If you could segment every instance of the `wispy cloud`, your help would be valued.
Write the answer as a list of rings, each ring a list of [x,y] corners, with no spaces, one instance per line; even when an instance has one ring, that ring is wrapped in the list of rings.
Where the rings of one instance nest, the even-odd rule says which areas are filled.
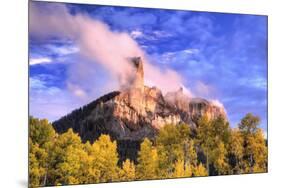
[[[193,86],[194,93],[198,96],[209,99],[215,98],[217,93],[216,88],[213,86],[209,84],[205,83],[202,81],[196,81],[196,82],[192,84]]]
[[[58,93],[61,89],[57,87],[52,86],[48,86],[46,81],[43,80],[38,77],[31,77],[29,78],[30,88],[32,92],[41,93],[47,93],[51,95],[54,95]]]
[[[60,46],[53,44],[49,44],[45,46],[50,52],[59,56],[63,56],[71,54],[78,53],[80,50],[77,46],[73,45],[60,45]]]
[[[267,88],[267,82],[265,78],[259,77],[255,77],[257,78],[243,78],[238,80],[238,81],[241,85],[250,87],[254,87],[258,89],[266,90]]]
[[[48,118],[49,121],[53,121],[68,113],[72,110],[83,105],[85,101],[79,99],[81,98],[76,96],[75,95],[74,91],[63,88],[51,85],[50,86],[49,79],[53,79],[48,75],[41,75],[43,74],[29,78],[30,87],[30,91],[29,96],[31,106],[30,109],[30,114],[39,118]]]
[[[35,90],[39,89],[43,89],[46,88],[45,83],[45,82],[37,78],[30,77],[29,80],[30,84],[30,88],[33,89],[37,89]]]
[[[30,65],[45,64],[53,62],[52,61],[52,59],[47,57],[42,57],[38,58],[31,58],[30,57],[29,62]]]
[[[130,32],[130,35],[133,36],[131,37],[135,39],[143,37],[143,33],[140,31],[138,30],[134,30]]]
[[[87,93],[78,85],[76,85],[70,82],[67,82],[67,88],[76,96],[80,98],[85,98],[87,97]]]
[[[124,68],[119,62],[120,56],[115,52],[120,51],[127,56],[128,48],[123,47],[133,43],[129,49],[136,49],[145,55],[150,62],[146,68],[146,83],[152,85],[161,84],[162,88],[168,90],[165,86],[175,89],[182,84],[191,90],[192,94],[213,99],[217,105],[223,104],[227,110],[230,121],[234,126],[248,111],[260,116],[266,122],[267,54],[267,43],[266,18],[262,16],[257,16],[184,11],[175,11],[119,7],[93,6],[93,9],[85,9],[76,4],[71,7],[75,10],[75,14],[70,14],[68,8],[59,3],[48,6],[41,4],[44,9],[31,9],[31,30],[33,34],[34,44],[31,48],[30,65],[43,64],[47,66],[32,66],[33,74],[38,76],[43,67],[51,74],[50,70],[59,77],[62,70],[66,72],[65,77],[52,83],[61,83],[65,84],[59,87],[62,91],[57,95],[61,96],[65,95],[67,99],[61,102],[53,100],[50,95],[44,97],[55,105],[63,105],[70,107],[69,100],[76,104],[82,104],[80,98],[85,98],[83,102],[94,98],[101,94],[118,88],[118,83],[113,81],[117,79],[113,76],[111,70],[123,72]],[[34,77],[47,82],[43,83],[33,80],[33,87],[56,87],[41,77]],[[47,67],[55,65],[62,57],[68,66],[50,69]],[[102,49],[107,49],[103,52],[105,59],[95,56]],[[91,29],[92,21],[104,24],[93,24],[96,29]],[[36,15],[48,15],[41,18]],[[37,36],[41,36],[41,40],[36,40]],[[114,42],[121,36],[120,42]],[[85,30],[81,25],[87,26]],[[84,30],[88,32],[83,35]]]
[[[135,29],[137,30],[133,30],[130,32],[130,36],[131,34],[132,38],[142,40],[151,41],[155,41],[160,40],[164,38],[170,37],[174,36],[170,33],[165,31],[157,30],[156,31],[150,30],[142,31],[139,29]]]
[[[188,61],[190,61],[194,59],[194,55],[200,54],[199,53],[199,49],[189,48],[185,49],[183,49],[176,51],[168,51],[160,54],[156,53],[151,55],[153,59],[157,62],[161,64],[177,64],[188,63]]]
[[[88,59],[92,62],[101,64],[117,81],[118,79],[121,88],[126,84],[132,75],[132,66],[127,60],[128,57],[141,56],[144,63],[144,67],[146,74],[145,80],[147,84],[154,84],[150,86],[156,85],[166,93],[169,89],[174,90],[176,86],[179,88],[182,84],[182,78],[177,72],[167,67],[161,69],[153,64],[146,58],[147,56],[145,52],[133,38],[127,32],[117,32],[111,29],[110,26],[105,23],[83,14],[76,14],[74,15],[70,14],[65,6],[58,4],[51,10],[47,12],[43,11],[40,11],[40,6],[33,5],[31,9],[32,16],[31,23],[31,34],[33,37],[46,38],[56,37],[65,38],[71,38],[81,51],[80,55]],[[43,19],[44,21],[44,28],[39,26]],[[160,80],[159,77],[163,77]],[[174,83],[172,84],[166,84],[168,83]],[[58,14],[58,12],[63,14]]]
[[[190,54],[195,54],[199,53],[199,49],[186,49],[182,51],[185,53]]]
[[[155,36],[155,37],[160,38],[172,37],[173,35],[171,33],[161,30],[157,30],[152,32]]]

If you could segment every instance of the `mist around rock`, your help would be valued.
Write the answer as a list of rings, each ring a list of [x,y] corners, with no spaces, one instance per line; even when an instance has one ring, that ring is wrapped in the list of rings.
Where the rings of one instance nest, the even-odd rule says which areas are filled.
[[[71,15],[63,4],[55,4],[48,6],[45,10],[41,10],[38,6],[31,4],[30,18],[30,31],[33,36],[42,39],[50,37],[58,36],[66,39],[73,40],[80,50],[80,55],[87,58],[92,59],[94,63],[98,63],[105,67],[108,71],[119,83],[119,88],[127,83],[133,68],[130,63],[128,63],[127,58],[134,57],[141,57],[144,65],[144,69],[146,73],[145,79],[145,83],[150,86],[156,86],[165,92],[176,89],[183,85],[182,82],[183,78],[173,70],[167,68],[163,70],[149,62],[146,54],[136,42],[129,34],[124,32],[112,31],[109,26],[102,22],[88,17],[88,15],[82,14]],[[44,25],[40,24],[44,21]]]

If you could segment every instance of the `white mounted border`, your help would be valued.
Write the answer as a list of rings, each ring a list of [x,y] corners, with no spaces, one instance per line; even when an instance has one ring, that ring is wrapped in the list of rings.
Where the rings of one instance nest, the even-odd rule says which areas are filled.
[[[219,188],[262,187],[260,188],[280,186],[281,175],[281,168],[280,164],[281,158],[281,112],[280,108],[281,88],[281,61],[280,57],[281,53],[281,28],[281,6],[279,0],[58,0],[54,2],[63,2],[93,4],[108,5],[116,5],[136,7],[164,8],[168,9],[191,10],[214,12],[236,13],[268,15],[269,33],[268,39],[269,43],[268,71],[269,73],[269,99],[268,103],[269,107],[268,135],[269,143],[269,173],[265,174],[239,175],[180,179],[160,180],[127,182],[123,183],[112,183],[96,184],[76,186],[62,186],[68,188],[84,187],[103,188],[115,187],[118,188],[154,188],[158,187],[165,188],[200,187],[209,188],[214,187]],[[28,0],[1,1],[0,12],[0,18],[1,28],[0,41],[1,47],[0,80],[1,90],[0,94],[1,114],[0,149],[1,147],[0,164],[0,187],[27,187],[27,151],[27,128],[28,90],[27,86],[28,74],[28,56],[27,52],[28,36],[27,30],[28,22]]]

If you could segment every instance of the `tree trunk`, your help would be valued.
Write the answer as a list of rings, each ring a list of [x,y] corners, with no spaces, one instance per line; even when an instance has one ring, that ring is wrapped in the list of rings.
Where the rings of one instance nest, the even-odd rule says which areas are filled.
[[[253,167],[254,166],[253,162],[254,164],[253,159],[253,155],[251,153],[250,158],[250,165],[251,173],[253,173]]]
[[[208,150],[207,148],[206,160],[206,164],[207,168],[208,176],[210,175],[209,166],[209,161]]]
[[[188,160],[187,157],[188,153],[187,155],[187,141],[184,141],[184,170],[186,170],[186,164]]]

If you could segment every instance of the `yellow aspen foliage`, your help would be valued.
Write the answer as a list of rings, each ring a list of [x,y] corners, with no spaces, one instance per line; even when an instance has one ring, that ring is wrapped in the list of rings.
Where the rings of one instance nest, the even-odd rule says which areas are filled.
[[[177,178],[186,177],[191,177],[192,175],[192,165],[191,167],[190,163],[186,163],[185,165],[183,160],[178,160],[177,162],[176,160],[175,167],[173,177]]]
[[[33,187],[42,186],[44,183],[44,177],[46,173],[47,151],[46,153],[45,149],[40,148],[38,144],[34,144],[30,139],[29,143],[30,144],[29,163],[29,179],[30,185],[28,186]]]
[[[123,181],[130,181],[135,180],[135,166],[133,162],[132,162],[128,159],[126,159],[122,164],[122,169],[120,169],[119,176],[120,180]]]
[[[210,160],[214,146],[215,143],[214,140],[212,133],[213,133],[212,130],[211,123],[208,117],[207,116],[203,116],[199,119],[198,123],[197,134],[197,144],[199,144],[203,151],[205,156],[206,156],[206,160],[207,174],[209,174],[209,166],[212,161]]]
[[[188,161],[188,163],[191,163],[189,164],[194,166],[197,165],[197,153],[194,147],[194,141],[190,139],[188,142],[187,154],[185,154],[186,161]]]
[[[51,179],[55,184],[59,184],[63,185],[70,184],[77,184],[82,183],[81,178],[82,180],[83,173],[82,175],[84,165],[83,163],[87,162],[86,157],[87,159],[87,153],[83,149],[80,137],[75,133],[70,128],[67,132],[59,136],[55,143],[55,144],[50,153],[51,164],[52,168],[50,169],[49,174],[55,179]]]
[[[173,177],[178,178],[183,177],[185,176],[184,161],[182,160],[178,160],[177,162],[176,160],[175,166],[174,173]]]
[[[40,120],[36,118],[30,117],[29,120],[29,176],[30,180],[29,182],[29,186],[33,187],[40,186],[45,186],[46,184],[47,175],[49,163],[50,162],[49,157],[49,152],[54,142],[56,136],[55,131],[52,126],[46,119],[42,120]]]
[[[185,177],[191,177],[193,172],[192,173],[193,167],[190,163],[186,163],[185,166],[184,178]]]
[[[174,176],[174,163],[177,161],[183,160],[188,161],[189,146],[190,146],[189,141],[190,128],[189,126],[185,124],[173,125],[168,124],[161,128],[157,137],[156,138],[156,146],[158,154],[159,162],[158,177],[161,178],[169,178]],[[194,154],[193,152],[191,155]]]
[[[201,176],[208,176],[208,173],[206,169],[202,164],[201,162],[199,165],[193,168],[193,172],[194,176],[200,177]]]
[[[219,142],[217,149],[216,147],[214,154],[215,152],[216,158],[214,160],[214,166],[218,172],[219,175],[228,174],[228,167],[229,169],[227,158],[226,156],[227,152],[225,146],[223,142]]]
[[[259,116],[255,116],[249,113],[242,119],[239,125],[239,129],[241,133],[243,136],[244,143],[243,156],[243,168],[245,173],[262,172],[266,172],[267,170],[267,148],[264,137],[263,132],[258,126],[260,122]]]
[[[153,179],[157,178],[157,177],[158,157],[156,149],[153,147],[151,141],[148,140],[150,139],[145,138],[143,142],[141,144],[140,150],[138,156],[138,163],[137,167],[136,174],[137,179],[145,180],[146,179]]]
[[[45,119],[40,120],[36,118],[30,117],[29,120],[29,137],[32,141],[33,143],[37,143],[42,149],[42,147],[46,148],[50,142],[51,142],[55,141],[53,140],[55,136],[55,131],[50,123]]]
[[[265,144],[264,137],[263,133],[261,129],[257,129],[257,131],[253,136],[249,137],[248,142],[247,151],[252,157],[254,162],[252,171],[255,172],[266,172],[267,170],[267,148]]]
[[[191,129],[188,125],[184,124],[176,125],[167,125],[161,128],[153,143],[149,139],[145,138],[141,144],[137,159],[137,164],[127,159],[121,164],[119,160],[116,141],[111,140],[110,135],[102,135],[92,143],[88,142],[82,143],[80,136],[71,129],[62,134],[56,134],[51,124],[46,120],[41,120],[30,117],[29,152],[29,186],[32,187],[58,185],[93,183],[123,181],[144,180],[175,177],[175,178],[213,175],[267,172],[267,146],[262,129],[258,128],[259,122],[259,117],[248,114],[240,121],[238,129],[230,129],[228,122],[221,117],[211,120],[205,115],[198,120],[196,129]]]
[[[93,143],[92,147],[92,151],[93,161],[92,166],[94,174],[99,175],[98,177],[94,177],[99,181],[97,182],[110,182],[118,180],[118,165],[117,167],[118,159],[117,146],[116,141],[111,142],[110,136],[106,135],[101,135],[98,139],[98,140]]]
[[[243,149],[244,151],[243,144],[243,138],[241,132],[237,129],[233,129],[231,132],[229,148],[229,152],[234,158],[234,168],[232,169],[232,173],[236,174],[240,174],[242,171],[243,170],[241,164],[242,166],[243,154]]]

